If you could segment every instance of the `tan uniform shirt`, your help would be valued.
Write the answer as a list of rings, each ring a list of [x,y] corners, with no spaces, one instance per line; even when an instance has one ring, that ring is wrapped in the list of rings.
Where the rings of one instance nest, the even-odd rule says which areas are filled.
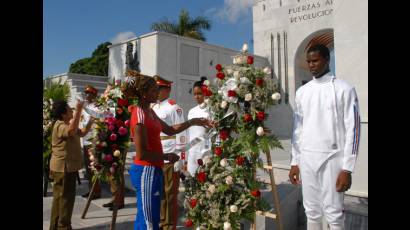
[[[52,154],[50,162],[50,170],[56,172],[74,172],[80,170],[83,166],[83,161],[81,145],[80,136],[76,133],[70,137],[68,135],[68,125],[64,123],[64,121],[57,120],[54,125],[52,133]]]

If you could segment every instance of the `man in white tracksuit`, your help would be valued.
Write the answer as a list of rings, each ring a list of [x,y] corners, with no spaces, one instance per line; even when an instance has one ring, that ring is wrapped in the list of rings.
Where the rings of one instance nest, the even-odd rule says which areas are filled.
[[[329,70],[329,49],[323,45],[315,45],[307,50],[307,61],[310,71],[313,75],[313,79],[298,89],[296,93],[294,112],[294,121],[292,141],[292,156],[289,177],[293,184],[302,183],[303,204],[307,218],[307,230],[322,230],[322,216],[325,216],[331,230],[344,230],[343,193],[351,187],[351,174],[354,169],[359,146],[360,130],[360,121],[358,101],[355,89],[344,81],[335,78]],[[299,181],[299,172],[301,177]]]

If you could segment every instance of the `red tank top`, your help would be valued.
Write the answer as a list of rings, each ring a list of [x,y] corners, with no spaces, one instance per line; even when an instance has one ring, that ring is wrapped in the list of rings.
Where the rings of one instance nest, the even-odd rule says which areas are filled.
[[[148,151],[163,154],[163,151],[161,143],[160,134],[162,130],[161,124],[153,115],[154,112],[151,108],[149,111],[145,111],[141,108],[137,106],[133,106],[130,108],[131,114],[130,129],[132,137],[134,137],[135,127],[137,124],[141,124],[145,126],[147,134],[147,140],[146,147]],[[161,161],[160,163],[156,162],[153,162],[137,159],[137,156],[134,160],[134,163],[138,165],[162,167],[164,163]]]

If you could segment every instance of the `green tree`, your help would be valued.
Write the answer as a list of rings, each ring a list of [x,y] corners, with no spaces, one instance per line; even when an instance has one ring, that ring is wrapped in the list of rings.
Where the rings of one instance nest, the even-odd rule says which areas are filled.
[[[177,23],[171,22],[167,19],[163,19],[162,21],[155,23],[151,24],[151,30],[155,31],[159,31],[166,32],[196,39],[206,41],[206,39],[203,34],[202,29],[210,30],[211,26],[211,21],[206,18],[202,16],[199,16],[195,18],[191,18],[186,10],[182,9],[179,15]]]
[[[108,76],[108,65],[109,51],[108,46],[112,44],[109,42],[105,42],[101,44],[93,51],[93,52],[91,57],[80,59],[70,65],[69,72],[72,73],[86,74],[93,75],[104,76]]]

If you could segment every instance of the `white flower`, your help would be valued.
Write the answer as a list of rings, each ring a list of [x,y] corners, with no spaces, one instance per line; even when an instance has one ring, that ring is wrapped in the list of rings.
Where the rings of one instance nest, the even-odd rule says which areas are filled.
[[[220,164],[222,167],[226,167],[228,164],[227,159],[225,158],[221,160],[220,163]]]
[[[94,160],[94,156],[92,155],[90,155],[89,159],[92,163]]]
[[[229,75],[233,74],[234,71],[233,70],[229,68],[229,69],[226,70],[227,74]]]
[[[179,192],[185,192],[186,190],[187,189],[183,186],[179,186]]]
[[[219,88],[218,93],[219,95],[223,95],[223,91],[220,89]]]
[[[211,156],[209,155],[207,155],[202,158],[203,162],[205,165],[211,163]]]
[[[227,182],[225,183],[229,185],[233,184],[233,177],[231,176],[227,176],[225,182]]]
[[[113,154],[115,157],[119,157],[121,154],[119,150],[115,150]]]
[[[208,187],[208,191],[212,194],[216,191],[216,186],[212,184]]]
[[[273,100],[279,100],[281,98],[281,94],[277,92],[273,94],[271,95],[273,96],[271,96]]]
[[[265,67],[263,70],[264,73],[268,75],[271,74],[271,69],[269,67]]]
[[[265,132],[264,131],[263,127],[258,127],[256,131],[257,135],[259,136],[263,136]]]
[[[91,163],[90,161],[90,166],[93,167],[95,163],[93,160]]]
[[[240,75],[239,71],[234,71],[233,76],[237,79],[241,78],[240,77]]]
[[[228,103],[227,101],[222,101],[220,106],[223,110],[224,109],[227,107]]]
[[[204,101],[204,103],[209,104],[210,101],[209,98],[206,98]]]
[[[244,43],[242,47],[242,51],[244,52],[248,51],[248,44],[246,43]]]
[[[230,207],[230,211],[233,213],[237,212],[238,211],[238,207],[235,205],[231,205]]]
[[[101,144],[104,148],[105,146],[106,148],[107,144],[106,142],[102,142]]]
[[[251,84],[252,83],[249,79],[245,77],[241,77],[240,80],[241,83],[244,84]]]
[[[231,224],[228,222],[224,222],[223,227],[224,230],[231,230]]]
[[[245,95],[245,101],[251,101],[252,99],[252,94],[250,93],[246,94]]]
[[[209,80],[205,80],[203,83],[204,85],[209,86],[210,83]]]

